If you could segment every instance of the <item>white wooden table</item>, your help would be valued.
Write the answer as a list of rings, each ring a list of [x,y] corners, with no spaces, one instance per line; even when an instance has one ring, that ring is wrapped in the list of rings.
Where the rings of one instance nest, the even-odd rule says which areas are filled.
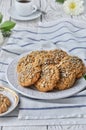
[[[28,126],[28,121],[22,121],[18,120],[18,125],[15,124],[15,120],[17,119],[17,113],[18,111],[17,110],[12,113],[12,117],[2,118],[0,120],[0,130],[17,130],[15,129],[20,130],[41,130],[39,129],[44,130],[68,130],[66,129],[75,130],[84,130],[86,129],[86,125],[81,123],[82,124],[72,125],[71,124],[65,125],[49,126]],[[24,21],[22,22],[13,20],[13,18],[12,20],[16,22],[16,25],[27,27],[30,26],[34,28],[38,23],[40,21],[44,22],[46,21],[50,21],[54,20],[59,19],[62,17],[71,17],[69,16],[65,15],[62,9],[62,5],[61,5],[57,3],[55,3],[55,0],[34,0],[35,3],[40,4],[41,8],[47,12],[47,14],[39,17],[39,18],[36,19],[32,21]],[[0,0],[0,11],[4,16],[4,20],[7,20],[12,19],[9,17],[8,10],[14,3],[14,0]],[[86,21],[86,16],[84,13],[84,15],[76,17],[72,17],[75,19],[79,19],[77,20],[82,19],[84,21]],[[9,121],[9,126],[8,124]]]

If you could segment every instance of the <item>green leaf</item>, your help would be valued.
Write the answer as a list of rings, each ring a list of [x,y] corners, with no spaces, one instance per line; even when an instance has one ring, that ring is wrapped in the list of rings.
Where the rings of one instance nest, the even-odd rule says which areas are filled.
[[[56,0],[56,2],[64,3],[64,0]]]
[[[3,16],[0,12],[0,24],[2,22]]]
[[[8,31],[12,29],[16,24],[15,22],[10,21],[6,21],[0,25],[0,29],[6,31]]]
[[[83,76],[86,81],[86,74]]]

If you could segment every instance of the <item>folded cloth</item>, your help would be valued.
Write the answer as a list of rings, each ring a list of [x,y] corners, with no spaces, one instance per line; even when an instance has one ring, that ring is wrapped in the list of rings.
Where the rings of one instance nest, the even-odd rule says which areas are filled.
[[[49,100],[51,101],[47,100],[48,101],[41,100],[32,99],[24,97],[21,97],[21,99],[19,114],[18,118],[20,119],[24,119],[35,120],[39,119],[43,120],[46,119],[46,121],[51,119],[62,119],[62,118],[66,119],[70,117],[73,118],[78,117],[80,118],[86,116],[86,91],[79,93],[78,95],[63,99],[53,100]]]
[[[23,53],[26,52],[33,50],[42,49],[53,49],[57,47],[61,48],[69,52],[70,54],[78,56],[83,59],[83,60],[86,65],[86,26],[84,22],[68,19],[63,19],[58,21],[46,23],[40,23],[38,29],[36,28],[35,27],[32,31],[32,28],[24,29],[15,29],[12,34],[7,43],[1,47],[0,58],[0,83],[9,87],[8,83],[6,79],[6,71],[9,64],[16,56],[18,56]],[[48,119],[54,119],[74,117],[86,117],[85,113],[86,103],[86,89],[78,94],[69,98],[63,99],[54,100],[50,101],[38,100],[28,98],[21,96],[20,97],[20,102],[18,118],[21,119],[31,119],[35,120],[39,119],[44,120],[45,118],[48,123]]]

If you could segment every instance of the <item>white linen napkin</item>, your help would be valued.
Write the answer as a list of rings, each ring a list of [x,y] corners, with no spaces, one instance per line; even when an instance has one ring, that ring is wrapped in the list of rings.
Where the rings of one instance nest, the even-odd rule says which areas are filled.
[[[83,60],[86,65],[86,27],[85,23],[79,21],[68,19],[63,19],[58,21],[46,23],[40,23],[39,28],[40,29],[34,28],[32,31],[32,28],[26,29],[18,29],[18,28],[13,31],[13,33],[6,44],[1,47],[0,58],[0,83],[9,87],[9,86],[6,80],[6,76],[5,76],[7,68],[9,64],[15,57],[20,55],[21,54],[30,50],[42,49],[43,48],[47,49],[51,49],[55,47],[60,47],[65,50],[72,54],[76,55],[83,59]],[[21,96],[20,98],[20,102],[18,118],[21,119],[37,120],[41,119],[41,121],[45,119],[46,119],[46,122],[51,121],[49,120],[54,119],[63,118],[63,119],[71,117],[81,117],[86,117],[86,111],[85,113],[86,103],[86,89],[78,94],[69,98],[57,100],[50,101],[36,100],[28,98]]]

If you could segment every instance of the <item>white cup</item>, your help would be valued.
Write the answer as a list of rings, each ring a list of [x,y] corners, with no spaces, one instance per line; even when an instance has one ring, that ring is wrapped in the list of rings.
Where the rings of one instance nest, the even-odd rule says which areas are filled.
[[[17,12],[20,16],[26,16],[30,15],[36,11],[37,9],[37,8],[34,4],[33,6],[33,2],[30,0],[15,0],[15,8]]]

